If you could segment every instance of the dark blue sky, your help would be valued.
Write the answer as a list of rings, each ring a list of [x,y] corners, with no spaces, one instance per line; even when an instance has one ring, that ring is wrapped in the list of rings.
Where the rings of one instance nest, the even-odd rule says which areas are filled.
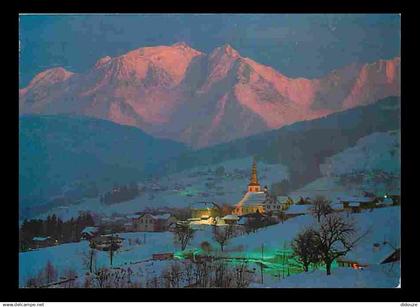
[[[184,41],[196,49],[207,52],[225,43],[229,43],[243,55],[270,66],[291,77],[318,77],[333,69],[355,62],[370,62],[381,58],[388,59],[400,54],[400,16],[387,14],[355,15],[332,14],[328,15],[314,14],[237,14],[204,14],[198,15],[167,14],[140,15],[20,15],[20,86],[26,85],[36,73],[51,67],[62,66],[74,72],[83,72],[95,63],[97,59],[106,55],[115,56],[136,48]]]

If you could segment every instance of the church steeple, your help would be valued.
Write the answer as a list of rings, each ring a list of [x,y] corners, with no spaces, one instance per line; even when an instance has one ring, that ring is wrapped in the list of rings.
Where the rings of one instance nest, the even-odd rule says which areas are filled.
[[[260,192],[261,188],[259,182],[258,183],[257,171],[257,167],[255,157],[253,161],[250,183],[248,185],[248,191],[251,192]]]

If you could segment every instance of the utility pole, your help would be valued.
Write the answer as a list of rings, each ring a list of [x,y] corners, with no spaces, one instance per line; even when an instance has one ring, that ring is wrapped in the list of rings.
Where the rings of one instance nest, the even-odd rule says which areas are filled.
[[[113,256],[114,250],[113,252],[114,244],[114,238],[112,233],[111,236],[110,251],[110,265],[112,268]]]
[[[264,250],[264,244],[262,244],[261,247],[261,260],[260,264],[261,276],[261,281],[262,285],[264,283],[263,272],[263,266]]]

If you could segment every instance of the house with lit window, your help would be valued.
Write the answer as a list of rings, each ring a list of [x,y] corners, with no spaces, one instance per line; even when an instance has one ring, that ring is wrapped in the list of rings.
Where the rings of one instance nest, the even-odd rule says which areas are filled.
[[[221,208],[216,203],[212,202],[203,202],[195,204],[191,207],[191,209],[192,219],[199,220],[207,220],[207,219],[219,217],[221,214]]]
[[[176,223],[176,218],[172,216],[168,213],[165,214],[155,215],[149,213],[145,213],[135,217],[132,221],[134,231],[145,232],[155,232],[168,231],[172,224]]]
[[[363,210],[375,208],[379,207],[378,206],[378,200],[376,197],[372,197],[362,196],[363,197],[355,196],[351,196],[349,197],[339,198],[339,202],[343,204],[343,210],[354,213],[359,213]]]
[[[267,213],[279,213],[280,211],[284,211],[288,209],[288,208],[295,203],[293,201],[290,197],[286,196],[277,196],[275,197],[267,197],[266,201],[264,203],[264,212]]]

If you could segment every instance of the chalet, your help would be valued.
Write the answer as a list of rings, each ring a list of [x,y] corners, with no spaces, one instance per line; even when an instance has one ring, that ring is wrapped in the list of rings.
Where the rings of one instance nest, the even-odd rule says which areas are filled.
[[[46,237],[37,236],[32,238],[32,241],[34,248],[41,248],[51,246],[57,243],[58,243],[58,241],[53,239],[52,238],[48,236]]]
[[[246,225],[247,223],[258,222],[262,222],[266,220],[267,218],[267,216],[257,211],[258,212],[248,213],[243,215],[239,217],[239,221],[236,223],[239,225]]]
[[[100,250],[107,251],[111,249],[111,247],[114,251],[122,246],[122,242],[125,238],[121,238],[117,235],[111,234],[109,235],[103,235],[97,236],[91,239],[89,244],[91,248],[97,249]]]
[[[205,220],[210,218],[214,218],[221,215],[221,208],[216,203],[204,202],[202,203],[194,204],[191,208],[192,214],[192,218],[195,219],[201,219]]]
[[[232,215],[227,215],[222,218],[222,219],[224,222],[224,223],[229,225],[232,224],[236,224],[240,218],[236,215],[230,214]]]
[[[376,204],[380,207],[394,206],[394,202],[392,198],[390,197],[386,197],[385,199],[385,197]]]
[[[303,205],[296,205],[298,204],[290,206],[287,210],[284,211],[286,218],[289,218],[307,214],[310,214],[311,212],[311,208],[314,206],[312,205],[307,204]]]
[[[81,238],[85,240],[89,240],[98,235],[99,230],[98,227],[90,226],[84,228],[81,233]]]
[[[400,206],[401,201],[401,197],[399,193],[395,192],[387,194],[384,197],[384,199],[389,198],[393,200],[393,205],[396,206]]]
[[[395,250],[388,256],[382,261],[381,260],[381,264],[383,264],[395,262],[400,261],[400,248],[399,248]]]
[[[368,266],[367,264],[362,263],[362,264],[357,261],[344,259],[340,258],[336,260],[339,267],[350,267],[354,269],[362,269]]]
[[[347,266],[355,268],[365,267],[372,264],[376,265],[380,264],[394,261],[398,261],[398,253],[399,248],[395,248],[386,241],[380,242],[364,243],[360,243],[364,245],[363,247],[359,246],[349,251],[346,255],[341,257],[337,259],[338,266]]]
[[[363,210],[368,209],[377,208],[378,199],[375,197],[368,197],[364,196],[362,197],[352,196],[354,197],[350,197],[340,198],[339,200],[343,205],[343,210],[354,213],[358,213],[362,211]]]
[[[275,197],[267,197],[265,202],[264,203],[264,212],[268,213],[271,212],[277,212],[286,210],[294,203],[292,199],[290,197],[286,196],[277,196]],[[268,192],[269,191],[265,192],[268,193]]]
[[[164,214],[157,215],[153,215],[149,213],[145,213],[133,219],[133,228],[137,231],[149,231],[153,232],[168,231],[170,225],[176,222],[176,219],[168,213]]]

